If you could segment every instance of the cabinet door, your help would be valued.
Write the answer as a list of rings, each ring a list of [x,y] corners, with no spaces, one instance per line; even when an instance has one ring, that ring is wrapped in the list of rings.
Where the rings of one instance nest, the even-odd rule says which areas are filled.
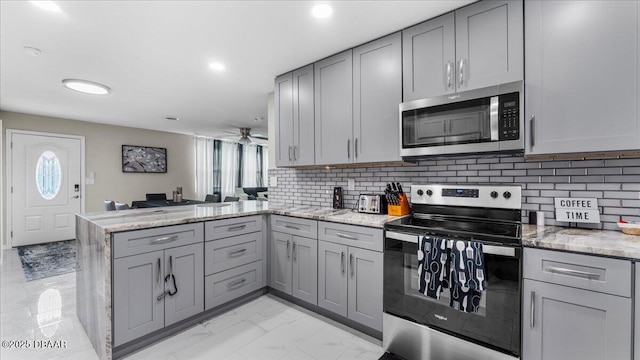
[[[382,294],[383,282],[383,254],[379,252],[349,247],[349,257],[348,316],[350,319],[377,330],[382,331],[383,293]]]
[[[631,358],[631,333],[632,319],[630,315],[632,310],[631,299],[531,280],[525,280],[523,296],[523,359],[531,360],[564,359],[598,360]]]
[[[295,165],[315,165],[315,153],[314,120],[315,116],[314,111],[314,68],[312,64],[293,72],[293,149],[292,153],[293,157],[293,161]]]
[[[640,360],[640,305],[640,265],[637,261],[634,265],[635,269],[635,293],[634,297],[635,305],[634,337],[634,360]]]
[[[528,155],[629,150],[640,149],[640,120],[637,107],[640,102],[638,87],[638,59],[639,43],[638,28],[638,1],[525,1],[526,19],[525,35],[527,39],[525,51],[527,55],[525,92],[526,130],[527,134],[525,151]]]
[[[280,233],[281,232],[272,232],[271,240],[270,277],[270,286],[278,290],[291,295],[292,285],[292,272],[291,257],[292,235]]]
[[[114,346],[118,346],[164,327],[164,300],[157,301],[157,296],[164,292],[164,264],[163,250],[115,259],[113,263],[113,319],[114,327],[113,336]]]
[[[314,67],[315,77],[315,165],[351,163],[354,161],[353,142],[352,97],[353,92],[352,83],[352,49],[317,62]]]
[[[521,0],[503,0],[499,1],[489,0],[475,3],[455,11],[456,37],[456,55],[457,59],[456,68],[458,91],[465,91],[510,82],[523,80],[523,8]],[[561,22],[567,24],[565,17]],[[571,33],[575,35],[574,31],[566,31]]]
[[[399,149],[398,105],[402,100],[402,55],[401,32],[393,34],[358,47],[353,50],[353,114],[354,152],[355,162],[372,162],[395,161],[401,160]]]
[[[311,239],[297,236],[293,236],[292,259],[293,273],[292,295],[307,302],[317,305],[318,271],[318,243],[316,239]]]
[[[175,295],[168,295],[164,298],[165,304],[165,326],[172,324],[204,311],[204,253],[203,244],[201,243],[164,250],[164,257],[166,270],[164,275],[173,274],[175,278],[175,284],[177,291]],[[170,278],[165,284],[165,290],[175,291],[173,282]]]
[[[402,69],[403,77],[403,102],[411,101],[455,92],[456,73],[455,68],[455,35],[454,14],[453,12],[406,29],[402,31],[403,50],[403,65]]]
[[[275,79],[275,89],[274,93],[275,107],[275,126],[276,166],[288,166],[292,165],[293,157],[294,132],[293,117],[293,77],[291,72],[280,76]]]
[[[347,317],[348,312],[347,308],[348,294],[347,262],[348,252],[348,247],[343,245],[336,244],[323,241],[318,241],[318,306],[326,309],[343,316]]]

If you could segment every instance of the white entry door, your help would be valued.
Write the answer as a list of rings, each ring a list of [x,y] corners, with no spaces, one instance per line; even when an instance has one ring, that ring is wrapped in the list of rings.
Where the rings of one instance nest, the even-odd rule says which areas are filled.
[[[11,133],[11,169],[10,190],[11,238],[13,247],[48,242],[75,239],[75,214],[81,212],[81,139],[43,135]]]

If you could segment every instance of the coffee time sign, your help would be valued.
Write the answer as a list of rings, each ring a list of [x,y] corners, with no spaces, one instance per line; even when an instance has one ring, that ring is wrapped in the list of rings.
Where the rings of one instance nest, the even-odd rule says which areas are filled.
[[[599,210],[597,204],[597,198],[555,198],[555,209],[556,221],[568,222],[591,223],[599,223],[600,221]]]

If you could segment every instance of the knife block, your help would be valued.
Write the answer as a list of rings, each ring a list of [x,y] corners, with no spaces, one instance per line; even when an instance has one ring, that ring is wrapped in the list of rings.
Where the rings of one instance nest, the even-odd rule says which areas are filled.
[[[406,194],[403,193],[399,195],[399,205],[388,205],[388,215],[397,216],[401,216],[410,214],[410,209],[408,200]]]

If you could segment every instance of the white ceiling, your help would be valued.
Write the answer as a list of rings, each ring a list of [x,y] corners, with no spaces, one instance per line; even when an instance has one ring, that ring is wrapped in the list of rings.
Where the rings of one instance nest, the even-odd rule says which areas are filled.
[[[43,10],[26,1],[0,0],[0,109],[11,111],[188,134],[214,136],[237,127],[251,127],[256,132],[267,134],[267,94],[273,91],[274,77],[322,58],[460,7],[474,1],[332,1],[333,13],[329,19],[316,19],[311,16],[311,8],[318,1],[56,1],[63,12],[56,13]],[[60,81],[66,77],[95,81],[109,86],[113,92],[107,96],[86,95],[63,88]],[[207,65],[214,60],[225,63],[226,71],[214,72]],[[24,45],[43,50],[39,56],[31,56],[24,51]],[[166,116],[180,117],[179,121],[163,120]],[[256,117],[265,118],[262,122],[255,122]]]

